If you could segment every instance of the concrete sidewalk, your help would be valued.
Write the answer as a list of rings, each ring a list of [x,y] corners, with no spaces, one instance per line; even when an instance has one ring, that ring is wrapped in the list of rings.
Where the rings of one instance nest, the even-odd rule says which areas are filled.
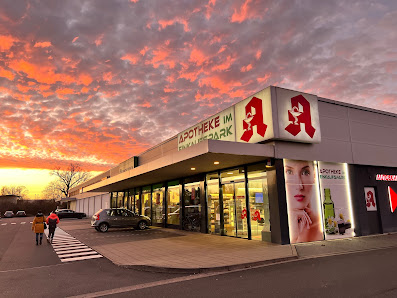
[[[148,271],[184,273],[199,273],[203,272],[232,270],[302,258],[307,258],[390,247],[397,247],[397,233],[338,240],[322,241],[292,245],[279,245],[270,243],[227,237],[170,229],[151,227],[151,232],[155,231],[162,235],[166,234],[167,236],[155,237],[156,233],[153,233],[153,238],[137,241],[116,241],[104,245],[99,242],[91,247],[118,266]],[[61,228],[72,235],[74,229],[82,229],[82,227],[74,225],[62,224]],[[85,239],[78,239],[84,243]]]

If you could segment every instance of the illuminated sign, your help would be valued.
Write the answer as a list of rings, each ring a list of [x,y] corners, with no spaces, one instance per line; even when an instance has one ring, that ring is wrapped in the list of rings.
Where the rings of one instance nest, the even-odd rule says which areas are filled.
[[[196,144],[206,139],[211,139],[227,141],[236,141],[235,136],[234,108],[234,107],[233,106],[215,115],[184,131],[178,134],[178,151],[186,148]]]
[[[207,139],[247,143],[258,143],[267,140],[275,139],[299,142],[312,143],[317,143],[321,142],[321,138],[317,96],[271,86],[258,92],[242,101],[195,125],[178,134],[178,151],[185,149]]]
[[[390,204],[391,208],[391,212],[394,212],[396,210],[397,206],[397,194],[389,185],[388,187],[388,191]]]
[[[265,140],[274,138],[272,114],[271,88],[267,88],[240,102],[235,105],[236,137],[236,142],[251,143],[257,143]]]
[[[320,124],[319,117],[317,96],[308,94],[304,94],[294,91],[281,88],[276,88],[276,95],[278,115],[279,139],[313,143],[317,143],[321,142]]]
[[[381,174],[377,174],[376,176],[376,180],[383,181],[397,181],[397,175],[389,175]]]

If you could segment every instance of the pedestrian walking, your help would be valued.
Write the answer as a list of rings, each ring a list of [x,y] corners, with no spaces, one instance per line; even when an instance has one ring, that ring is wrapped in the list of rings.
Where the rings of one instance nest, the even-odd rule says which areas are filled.
[[[42,239],[44,231],[44,226],[46,219],[42,212],[40,211],[38,211],[32,223],[32,232],[33,230],[36,234],[36,244],[37,246],[40,242],[40,246],[42,243]]]
[[[59,221],[60,221],[58,216],[57,216],[55,212],[51,212],[50,216],[48,217],[46,221],[49,229],[48,240],[51,244],[52,243],[54,236],[55,230]]]

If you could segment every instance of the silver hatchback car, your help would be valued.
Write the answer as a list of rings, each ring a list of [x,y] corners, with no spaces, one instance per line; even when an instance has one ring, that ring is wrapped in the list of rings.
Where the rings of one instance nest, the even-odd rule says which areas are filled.
[[[151,220],[149,217],[137,214],[127,209],[123,208],[110,208],[108,209],[101,209],[95,213],[92,217],[91,222],[91,226],[95,228],[98,231],[103,232],[107,232],[109,228],[118,228],[133,227],[136,229],[144,230],[151,225]]]

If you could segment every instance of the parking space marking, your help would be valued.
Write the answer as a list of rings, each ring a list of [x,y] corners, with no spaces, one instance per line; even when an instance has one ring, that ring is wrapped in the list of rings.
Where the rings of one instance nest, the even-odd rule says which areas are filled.
[[[13,222],[10,224],[15,225],[17,224]]]
[[[62,262],[68,262],[84,260],[104,257],[91,248],[84,244],[58,227],[55,231],[54,238],[51,245],[61,261]],[[45,230],[45,233],[48,239],[48,230]]]
[[[0,225],[7,225],[7,223],[3,223]]]

